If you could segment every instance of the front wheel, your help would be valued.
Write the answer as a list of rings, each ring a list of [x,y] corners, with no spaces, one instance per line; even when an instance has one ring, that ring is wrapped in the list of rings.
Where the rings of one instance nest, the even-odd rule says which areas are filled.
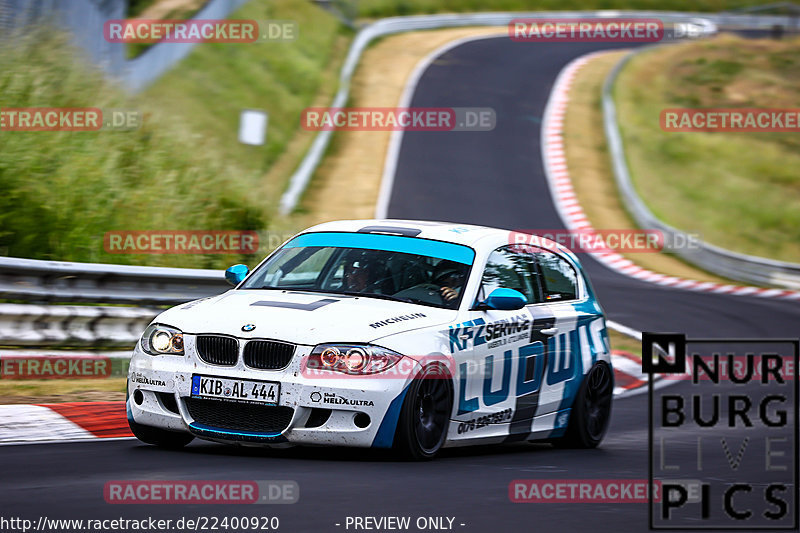
[[[564,436],[553,441],[554,446],[565,448],[596,448],[602,440],[608,427],[610,418],[614,384],[612,370],[606,362],[598,362],[591,369],[585,378],[575,399],[570,415],[568,427]]]
[[[129,419],[128,421],[131,430],[136,438],[145,443],[168,449],[179,449],[190,443],[194,438],[191,434],[169,431],[149,426],[145,426],[137,423]]]
[[[453,402],[452,385],[449,376],[438,365],[429,365],[423,369],[410,385],[406,395],[398,422],[394,448],[402,457],[412,460],[429,460],[435,457],[445,441]]]

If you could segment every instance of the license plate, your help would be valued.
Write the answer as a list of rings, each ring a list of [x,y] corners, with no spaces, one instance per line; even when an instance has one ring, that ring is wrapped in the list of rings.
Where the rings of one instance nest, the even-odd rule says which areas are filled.
[[[191,396],[198,398],[215,398],[248,403],[257,403],[271,405],[278,405],[280,393],[280,383],[272,382],[223,378],[197,375],[193,375]]]

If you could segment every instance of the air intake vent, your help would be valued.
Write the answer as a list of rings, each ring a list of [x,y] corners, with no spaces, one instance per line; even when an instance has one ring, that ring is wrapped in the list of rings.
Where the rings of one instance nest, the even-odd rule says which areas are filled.
[[[158,397],[161,403],[165,409],[175,414],[179,414],[179,412],[175,398],[174,393],[157,392]]]
[[[196,345],[199,357],[204,361],[211,364],[227,366],[231,366],[235,365],[238,359],[238,341],[230,337],[203,335],[205,336],[198,336]]]
[[[189,413],[195,422],[215,428],[234,431],[247,431],[261,433],[278,433],[286,429],[290,423],[294,412],[292,408],[285,406],[268,406],[253,404],[239,403],[230,401],[192,398],[186,398],[186,403]]]
[[[295,349],[295,345],[287,343],[272,341],[253,340],[248,342],[244,348],[244,360],[246,365],[253,368],[262,369],[281,369],[287,366],[292,359]]]

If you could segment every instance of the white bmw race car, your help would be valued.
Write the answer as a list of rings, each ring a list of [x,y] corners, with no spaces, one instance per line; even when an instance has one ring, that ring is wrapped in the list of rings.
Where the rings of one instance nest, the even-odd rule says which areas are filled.
[[[614,382],[604,315],[575,255],[556,243],[528,235],[484,227],[416,221],[370,220],[325,223],[296,235],[250,271],[242,264],[227,269],[226,276],[236,287],[220,295],[183,304],[161,313],[146,330],[133,352],[128,379],[127,413],[132,432],[143,442],[168,447],[181,447],[196,438],[247,445],[336,445],[395,449],[410,459],[430,459],[443,447],[539,440],[572,447],[597,447],[609,423]]]

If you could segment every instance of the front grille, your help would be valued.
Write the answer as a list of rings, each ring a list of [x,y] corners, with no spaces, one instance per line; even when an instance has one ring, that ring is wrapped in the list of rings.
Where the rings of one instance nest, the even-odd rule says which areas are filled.
[[[244,348],[244,361],[247,366],[259,369],[281,369],[287,366],[292,359],[295,349],[295,345],[281,342],[271,341],[254,340],[247,343]]]
[[[186,398],[186,404],[190,415],[197,422],[215,428],[238,431],[247,431],[261,433],[278,433],[286,429],[291,421],[294,409],[284,406],[269,406],[208,399]]]
[[[235,365],[238,359],[238,342],[235,338],[220,336],[198,336],[196,344],[199,357],[204,361],[211,364],[227,366],[231,366]]]

